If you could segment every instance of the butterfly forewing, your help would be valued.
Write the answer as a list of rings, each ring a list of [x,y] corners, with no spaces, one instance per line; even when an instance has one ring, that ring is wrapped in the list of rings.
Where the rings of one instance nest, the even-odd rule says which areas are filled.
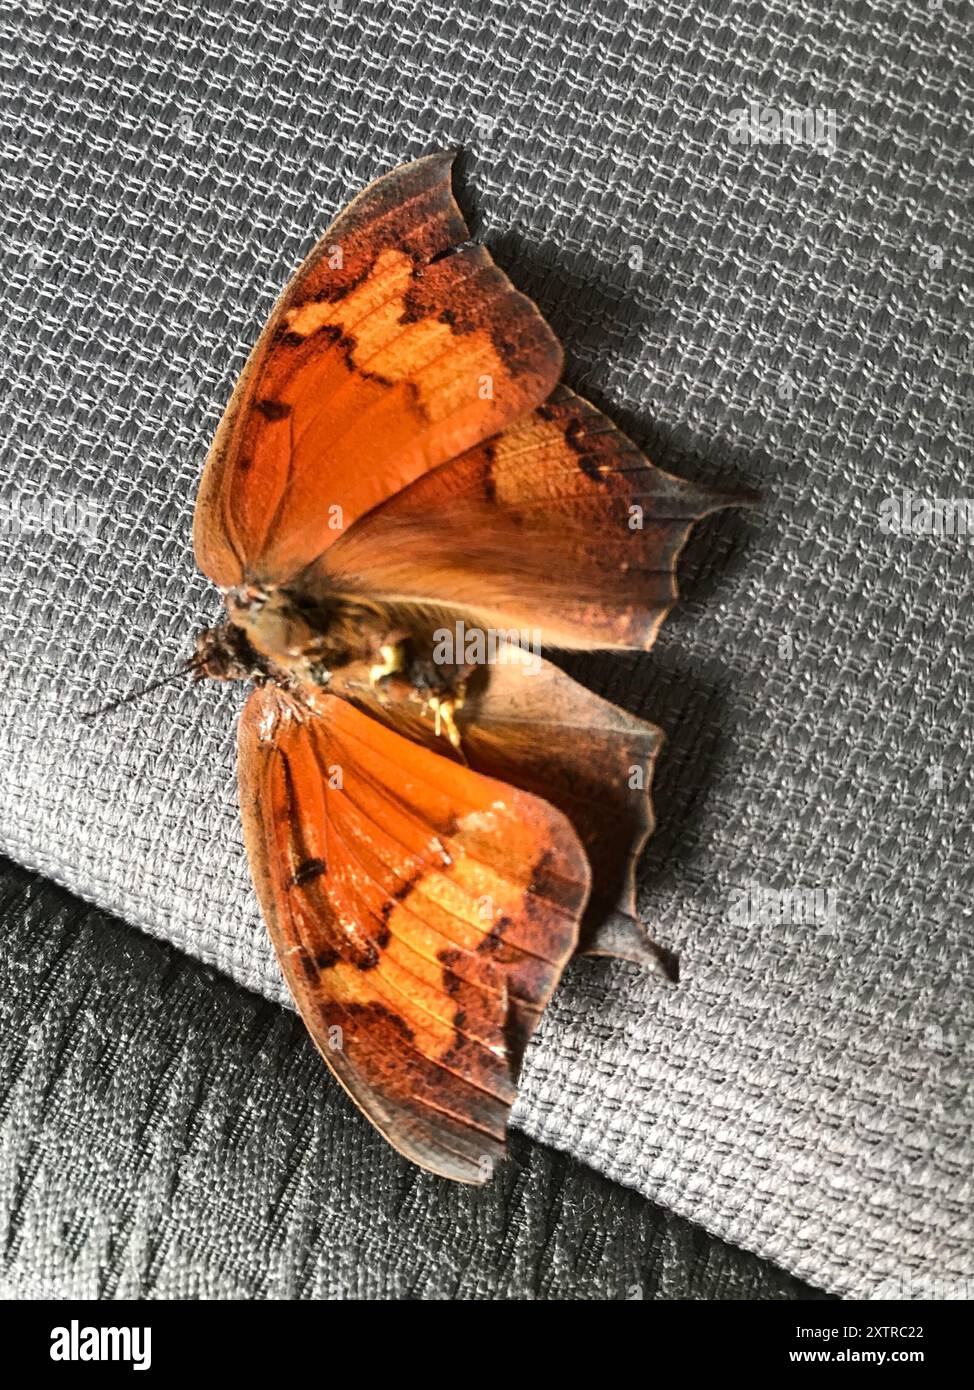
[[[483,246],[466,244],[467,229],[450,189],[452,154],[436,154],[397,169],[365,190],[333,224],[288,284],[242,373],[208,456],[197,507],[194,538],[199,566],[224,588],[252,579],[279,582],[297,575],[359,517],[419,477],[501,430],[548,397],[561,371],[561,347],[532,302],[515,291]]]
[[[375,1125],[409,1158],[447,1177],[484,1182],[503,1153],[507,1118],[525,1045],[575,945],[590,883],[586,856],[566,817],[539,798],[482,775],[404,738],[333,696],[319,693],[310,705],[269,687],[253,692],[242,716],[239,740],[241,805],[252,874],[283,972],[312,1036],[328,1064]]]
[[[457,715],[464,759],[475,770],[543,797],[568,817],[579,836],[591,867],[592,889],[580,937],[580,949],[622,956],[641,964],[657,966],[659,951],[636,916],[635,867],[654,825],[651,788],[656,758],[664,742],[661,729],[591,692],[537,653],[504,645],[493,664],[471,677],[464,705]],[[444,750],[443,740],[415,702],[396,703],[370,686],[366,669],[349,668],[334,675],[332,688],[372,716],[434,749]],[[600,931],[607,919],[611,919],[611,932]]]

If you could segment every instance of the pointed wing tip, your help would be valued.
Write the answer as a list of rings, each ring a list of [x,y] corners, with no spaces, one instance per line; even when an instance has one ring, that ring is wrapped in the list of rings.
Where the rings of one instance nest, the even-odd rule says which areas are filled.
[[[430,151],[401,166],[403,168],[415,168],[420,166],[450,168],[462,151],[462,145],[456,145]]]
[[[670,984],[679,984],[680,972],[679,956],[652,940],[646,928],[636,919],[626,913],[615,911],[595,927],[588,936],[579,954],[595,956],[607,956],[623,960],[649,970]]]
[[[729,508],[754,509],[760,506],[763,499],[761,492],[756,489],[746,487],[734,492],[725,492],[721,490],[702,489],[702,494],[706,502],[706,511],[700,515],[707,515],[715,511]]]
[[[695,514],[687,517],[687,521],[691,526],[717,511],[733,508],[752,509],[758,507],[763,500],[762,495],[757,489],[745,487],[732,491],[681,478],[676,475],[670,475],[680,486],[680,492],[687,503],[693,506]]]
[[[444,196],[455,218],[462,220],[462,215],[454,197],[452,185],[452,169],[461,147],[457,146],[432,151],[401,162],[379,174],[348,204],[337,220],[352,213],[361,213],[369,198],[392,198],[406,202],[419,195],[439,190],[439,196]],[[325,235],[334,234],[334,222]],[[466,233],[465,221],[462,229]],[[459,224],[453,229],[459,231]]]
[[[437,1148],[432,1144],[413,1145],[400,1134],[381,1130],[383,1136],[401,1156],[435,1177],[477,1188],[486,1187],[493,1179],[499,1166],[507,1160],[507,1142],[496,1140],[477,1159],[448,1146]]]
[[[452,195],[452,178],[454,166],[463,149],[460,144],[430,151],[393,167],[382,178],[404,178],[422,175],[429,176],[429,182],[445,181],[449,186]]]

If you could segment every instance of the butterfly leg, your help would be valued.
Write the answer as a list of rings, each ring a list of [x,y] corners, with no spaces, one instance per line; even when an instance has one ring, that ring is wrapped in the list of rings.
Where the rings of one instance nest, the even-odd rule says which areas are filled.
[[[462,706],[463,700],[462,693],[450,698],[431,696],[427,699],[427,707],[434,717],[435,736],[439,738],[445,734],[454,749],[461,751],[461,735],[455,720],[455,713]]]
[[[401,641],[383,643],[378,650],[382,661],[371,666],[369,672],[369,686],[374,690],[382,679],[400,672],[405,668],[405,643]]]

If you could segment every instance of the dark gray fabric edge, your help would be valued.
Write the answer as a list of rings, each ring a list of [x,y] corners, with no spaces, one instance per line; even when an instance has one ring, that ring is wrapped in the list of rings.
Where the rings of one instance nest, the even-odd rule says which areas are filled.
[[[386,1146],[327,1075],[296,1017],[19,866],[0,860],[0,1172],[2,1235],[0,1290],[8,1298],[75,1297],[121,1298],[806,1299],[827,1297],[763,1259],[727,1244],[564,1154],[512,1132],[510,1158],[486,1190],[458,1187],[419,1171]]]

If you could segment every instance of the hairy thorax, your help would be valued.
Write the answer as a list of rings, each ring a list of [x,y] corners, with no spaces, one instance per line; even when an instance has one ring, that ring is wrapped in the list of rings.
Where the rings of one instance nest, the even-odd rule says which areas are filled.
[[[470,670],[462,665],[435,663],[429,624],[381,603],[371,604],[336,593],[310,600],[280,587],[252,584],[225,593],[229,621],[197,634],[194,663],[198,676],[224,680],[251,680],[258,684],[272,682],[300,694],[302,687],[326,688],[378,714],[392,705],[409,706],[420,716],[428,715],[436,737],[444,737],[458,750],[461,739],[453,716],[463,706]]]

